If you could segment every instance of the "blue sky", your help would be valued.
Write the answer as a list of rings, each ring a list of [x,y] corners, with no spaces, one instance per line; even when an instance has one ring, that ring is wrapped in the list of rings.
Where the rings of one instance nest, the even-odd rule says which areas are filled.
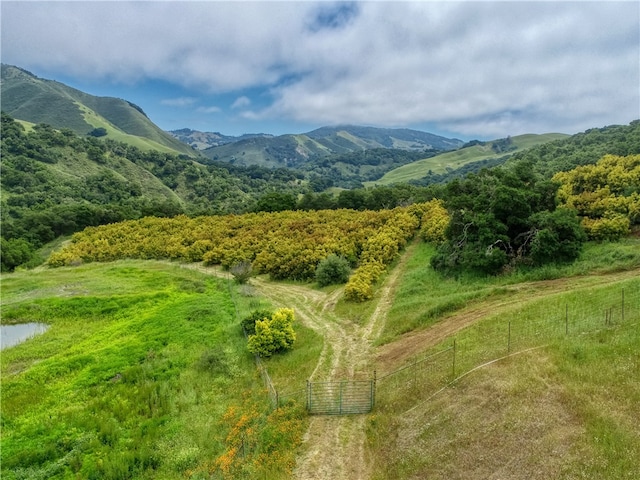
[[[489,139],[524,133],[576,132],[612,124],[626,124],[640,117],[640,4],[636,1],[545,2],[427,1],[316,2],[124,1],[1,1],[1,62],[22,67],[41,77],[57,80],[92,94],[124,98],[141,106],[153,121],[166,130],[185,128],[235,135],[260,132],[276,134],[305,132],[326,125],[353,124],[397,128],[414,128],[451,137]]]

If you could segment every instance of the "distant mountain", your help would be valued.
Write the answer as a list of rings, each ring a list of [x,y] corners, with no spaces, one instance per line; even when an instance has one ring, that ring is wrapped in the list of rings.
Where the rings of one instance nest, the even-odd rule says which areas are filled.
[[[259,137],[268,138],[273,138],[273,135],[265,134],[247,134],[240,136],[227,136],[217,132],[203,132],[186,128],[170,131],[169,132],[172,136],[198,150],[204,150],[211,147],[214,147],[236,142],[247,139]]]
[[[48,124],[58,129],[67,128],[82,136],[93,132],[95,136],[105,137],[124,142],[145,150],[153,149],[169,153],[186,154],[192,156],[198,155],[194,150],[162,130],[149,119],[141,108],[128,101],[111,97],[99,97],[88,94],[53,80],[42,79],[19,67],[1,64],[1,102],[2,110],[14,118],[35,124],[42,123]]]
[[[439,150],[443,151],[456,149],[464,144],[460,139],[452,139],[417,130],[380,128],[347,125],[334,127],[322,127],[305,134],[310,138],[317,141],[330,149],[338,151],[343,148],[352,148],[352,143],[363,148],[386,148],[410,150]]]
[[[307,148],[314,153],[329,154],[344,153],[366,149],[377,148],[384,148],[410,150],[450,150],[458,148],[464,143],[460,140],[447,138],[424,132],[408,129],[393,129],[357,126],[340,126],[338,127],[322,127],[302,135],[289,134],[278,137],[273,135],[261,133],[238,136],[227,136],[217,132],[204,132],[185,128],[168,132],[174,137],[198,150],[202,150],[258,138],[264,140],[258,144],[267,148],[271,142],[275,145],[285,145],[288,140],[290,145],[295,151],[298,141],[293,141],[297,137],[306,137],[318,143],[321,147],[315,147],[307,142]],[[242,145],[252,145],[251,141]],[[219,152],[214,154],[220,157]]]
[[[407,129],[392,129],[352,126],[341,126],[339,127],[323,127],[305,134],[289,134],[272,137],[260,135],[205,149],[202,153],[210,159],[246,166],[256,165],[274,168],[283,167],[306,170],[327,158],[381,148],[400,150],[411,152],[433,152],[455,150],[464,144],[461,140],[447,138],[424,132]]]

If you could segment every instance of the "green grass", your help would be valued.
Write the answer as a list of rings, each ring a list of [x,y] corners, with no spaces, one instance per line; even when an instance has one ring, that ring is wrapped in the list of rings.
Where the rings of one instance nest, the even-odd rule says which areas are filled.
[[[602,282],[598,273],[566,280],[543,294],[518,297],[519,301],[501,307],[422,354],[446,350],[456,339],[455,376],[460,378],[443,390],[438,390],[454,378],[453,350],[449,350],[418,368],[411,368],[379,382],[376,413],[370,417],[368,434],[372,458],[376,458],[373,478],[486,478],[499,473],[500,478],[565,479],[591,478],[606,479],[634,478],[640,468],[640,430],[637,420],[640,416],[640,385],[637,381],[640,370],[640,278],[630,277]],[[596,261],[596,251],[605,252],[606,246],[594,245],[588,255],[590,265],[599,265],[605,260]],[[621,311],[622,289],[625,293],[625,314],[623,322]],[[606,312],[610,313],[611,325],[606,325]]]
[[[76,102],[76,104],[82,113],[84,120],[90,125],[95,128],[101,127],[106,129],[107,133],[107,138],[134,146],[144,151],[149,151],[154,150],[175,155],[184,154],[185,148],[175,148],[161,143],[151,138],[143,136],[133,135],[125,132],[83,104]]]
[[[251,355],[247,352],[229,287],[225,281],[165,262],[126,261],[61,269],[20,272],[2,277],[2,324],[37,321],[51,325],[48,332],[2,352],[0,360],[2,377],[2,478],[152,478],[156,479],[201,478],[224,474],[239,478],[282,478],[288,476],[305,421],[301,409],[291,406],[273,414]],[[280,446],[288,453],[275,455]],[[238,452],[238,442],[242,443],[242,456]]]
[[[559,339],[543,348],[502,360],[474,372],[434,396],[427,398],[412,393],[408,408],[399,408],[394,412],[378,410],[369,420],[368,435],[374,466],[374,479],[411,478],[447,479],[454,478],[491,478],[494,474],[504,479],[631,479],[640,471],[640,431],[637,421],[640,411],[640,386],[637,381],[640,370],[640,333],[637,322],[613,329]],[[401,389],[405,397],[410,393]]]
[[[496,154],[491,148],[491,144],[485,145],[475,145],[450,152],[446,152],[431,158],[420,160],[397,168],[387,173],[381,178],[373,182],[368,182],[364,185],[371,185],[375,184],[384,185],[406,182],[410,180],[416,180],[427,176],[429,172],[441,174],[449,170],[455,170],[469,163],[503,156],[506,154]],[[555,140],[568,137],[567,135],[550,133],[541,135],[529,134],[511,137],[518,151]]]
[[[430,259],[436,250],[432,244],[420,243],[407,263],[407,267],[399,284],[399,288],[388,316],[384,331],[377,343],[388,343],[402,334],[413,330],[427,327],[447,315],[491,298],[497,300],[501,298],[507,299],[513,295],[513,286],[523,282],[531,282],[572,277],[577,279],[588,274],[622,271],[640,267],[640,238],[630,237],[614,243],[587,243],[578,261],[564,265],[549,265],[541,268],[519,269],[508,275],[496,277],[483,277],[465,276],[458,278],[443,277],[429,266]]]

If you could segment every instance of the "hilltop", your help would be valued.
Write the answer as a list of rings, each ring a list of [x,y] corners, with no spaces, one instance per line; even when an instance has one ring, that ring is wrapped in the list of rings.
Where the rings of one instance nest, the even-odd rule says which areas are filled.
[[[67,128],[80,135],[90,135],[121,141],[144,150],[156,150],[168,153],[183,154],[195,157],[196,153],[193,149],[169,135],[152,122],[140,107],[126,100],[110,97],[102,97],[94,96],[53,80],[42,79],[19,67],[1,64],[1,98],[2,110],[17,119],[34,124],[45,123],[57,129]]]

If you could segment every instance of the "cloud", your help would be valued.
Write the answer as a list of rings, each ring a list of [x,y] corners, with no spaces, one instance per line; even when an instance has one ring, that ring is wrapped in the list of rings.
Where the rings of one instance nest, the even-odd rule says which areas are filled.
[[[196,103],[197,99],[193,97],[178,97],[180,98],[163,99],[160,103],[165,106],[178,107],[187,107],[191,106]]]
[[[337,2],[118,2],[116,9],[112,2],[2,2],[2,61],[104,81],[134,83],[156,78],[199,93],[238,95],[231,108],[254,107],[242,116],[263,121],[287,119],[312,125],[350,123],[391,126],[431,125],[466,134],[487,136],[548,131],[574,132],[595,126],[627,122],[640,117],[640,71],[639,4],[635,2]],[[243,93],[249,90],[262,92],[260,103]]]
[[[214,106],[210,106],[208,107],[199,107],[197,108],[197,112],[201,113],[210,114],[215,113],[219,113],[222,111],[220,107]]]
[[[232,109],[244,108],[249,106],[250,104],[251,106],[251,100],[246,96],[241,96],[236,99],[231,106]]]

